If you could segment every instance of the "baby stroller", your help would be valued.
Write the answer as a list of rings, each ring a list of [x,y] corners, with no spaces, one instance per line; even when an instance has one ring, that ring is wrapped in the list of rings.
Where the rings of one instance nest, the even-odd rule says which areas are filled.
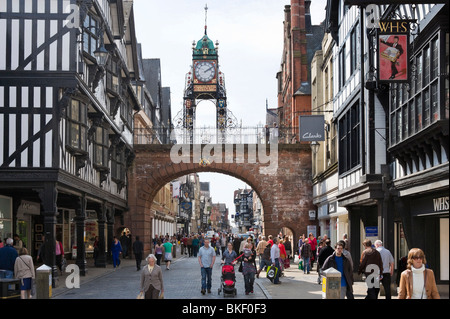
[[[235,287],[236,279],[234,267],[233,265],[223,265],[222,268],[221,285],[219,289],[218,288],[218,292],[219,296],[222,291],[223,291],[224,296],[229,295],[236,296],[237,292],[237,290]]]

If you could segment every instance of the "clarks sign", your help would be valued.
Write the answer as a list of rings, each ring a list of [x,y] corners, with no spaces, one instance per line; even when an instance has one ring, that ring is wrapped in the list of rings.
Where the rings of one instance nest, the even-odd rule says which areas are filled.
[[[299,135],[300,133],[300,141],[308,142],[319,141],[325,141],[325,136],[324,131],[325,123],[324,116],[320,115],[319,116],[314,115],[310,116],[300,116],[299,122],[300,126],[299,128],[300,130]]]

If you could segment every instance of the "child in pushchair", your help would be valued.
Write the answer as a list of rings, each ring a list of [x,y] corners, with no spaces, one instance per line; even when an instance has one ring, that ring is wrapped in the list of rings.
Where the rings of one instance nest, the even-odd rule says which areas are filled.
[[[218,290],[218,292],[219,296],[222,291],[223,291],[224,296],[229,295],[236,296],[237,292],[237,290],[235,287],[236,279],[234,267],[233,265],[226,264],[222,266],[221,286]]]

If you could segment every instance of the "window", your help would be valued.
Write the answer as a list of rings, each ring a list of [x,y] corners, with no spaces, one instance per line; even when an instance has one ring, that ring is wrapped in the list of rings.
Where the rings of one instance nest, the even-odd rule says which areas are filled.
[[[439,40],[440,34],[437,34],[419,50],[415,54],[411,61],[416,63],[416,73],[409,84],[392,84],[390,104],[390,146],[399,143],[431,125],[440,119],[441,115],[441,111],[444,106],[440,106],[439,102],[442,97],[439,88],[443,79],[439,76],[441,60],[440,53]]]
[[[87,108],[86,104],[78,100],[72,99],[67,112],[68,116],[67,137],[67,144],[71,149],[86,152],[87,150]]]
[[[345,84],[347,78],[346,75],[346,58],[345,53],[346,47],[344,43],[339,55],[340,59],[340,67],[339,65],[340,71],[340,75],[339,88],[341,89]]]
[[[109,139],[109,134],[108,129],[101,126],[97,127],[95,132],[94,147],[94,162],[95,166],[104,168],[108,167],[108,161]]]
[[[123,183],[125,180],[125,157],[124,146],[116,146],[111,161],[112,170],[111,171],[111,176],[113,180],[117,183]]]
[[[106,67],[106,85],[107,89],[115,93],[119,94],[119,74],[120,70],[119,69],[119,65],[115,59],[111,58],[107,64]]]
[[[339,121],[339,170],[341,174],[346,172],[359,165],[361,156],[360,153],[360,109],[359,102],[356,102],[351,108]]]
[[[120,109],[121,116],[127,126],[131,129],[133,128],[133,123],[132,106],[132,102],[129,98],[127,101],[128,102],[122,104]]]
[[[350,38],[351,44],[351,50],[350,54],[351,64],[350,74],[352,74],[356,71],[357,67],[357,55],[358,57],[357,51],[358,53],[357,44],[357,35],[358,23],[353,29],[351,32]]]
[[[83,50],[92,56],[94,56],[94,52],[98,47],[98,42],[99,40],[97,34],[99,26],[99,25],[98,21],[91,16],[87,15],[84,22],[83,35]]]

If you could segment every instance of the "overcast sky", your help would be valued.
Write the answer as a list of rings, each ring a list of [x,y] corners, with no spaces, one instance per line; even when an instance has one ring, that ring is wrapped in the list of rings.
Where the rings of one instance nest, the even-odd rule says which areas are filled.
[[[265,123],[265,107],[267,98],[270,108],[277,108],[277,85],[275,77],[280,68],[283,40],[284,6],[290,4],[290,0],[173,0],[169,1],[153,0],[134,0],[134,7],[137,41],[141,43],[144,58],[161,58],[162,78],[162,86],[171,88],[172,118],[181,110],[185,85],[185,78],[192,64],[192,42],[200,40],[204,36],[205,14],[205,3],[208,7],[207,18],[207,30],[209,38],[214,42],[219,41],[219,60],[220,70],[224,73],[227,95],[228,107],[243,126],[254,126]],[[225,175],[204,173],[200,175],[202,181],[210,181],[213,202],[226,203],[230,213],[234,214],[233,190],[246,186],[244,182]],[[213,105],[207,101],[199,104],[197,108],[197,123],[207,126],[215,126],[215,110]],[[318,25],[324,20],[326,0],[312,0],[311,15],[313,25]]]

